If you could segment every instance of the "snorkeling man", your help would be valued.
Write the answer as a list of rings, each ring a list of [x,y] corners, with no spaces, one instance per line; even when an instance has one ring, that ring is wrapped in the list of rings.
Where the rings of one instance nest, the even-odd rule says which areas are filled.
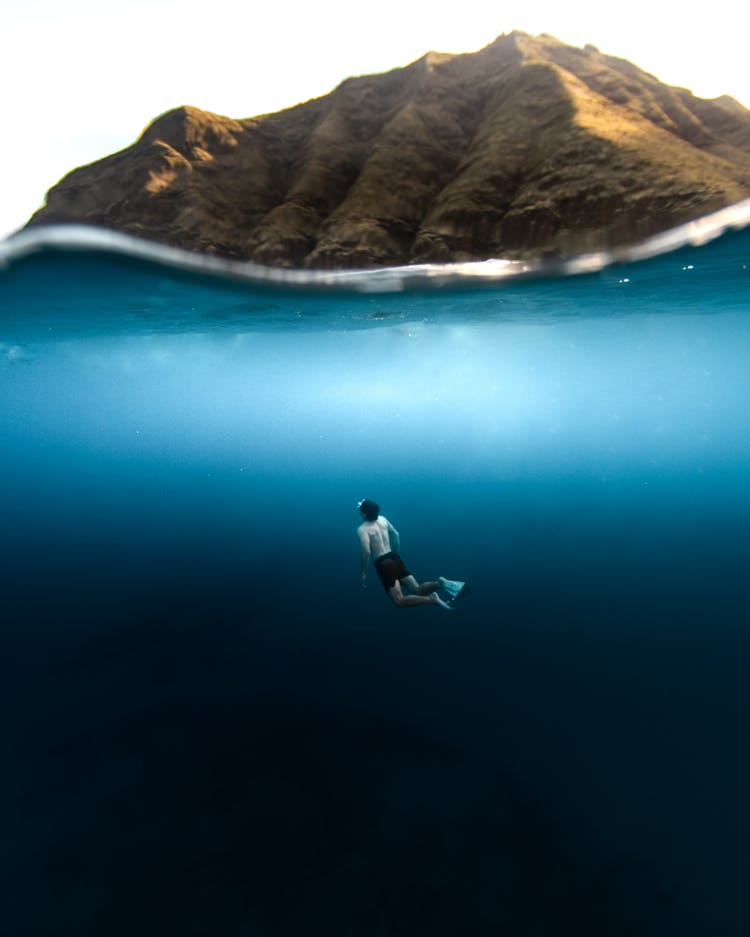
[[[454,599],[465,590],[465,583],[451,581],[441,577],[436,581],[430,581],[420,584],[408,570],[398,552],[400,544],[399,534],[387,518],[380,514],[380,505],[369,499],[364,499],[357,505],[364,522],[356,529],[361,549],[360,585],[365,589],[369,557],[373,557],[375,569],[384,587],[394,604],[400,608],[431,604],[451,611],[451,606],[440,597],[437,590],[441,589]]]

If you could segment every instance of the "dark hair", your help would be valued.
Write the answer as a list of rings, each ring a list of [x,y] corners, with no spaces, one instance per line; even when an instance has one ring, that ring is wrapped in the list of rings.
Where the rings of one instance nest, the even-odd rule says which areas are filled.
[[[360,512],[367,521],[374,521],[378,518],[380,511],[380,505],[369,499],[365,499],[360,502],[359,507]]]

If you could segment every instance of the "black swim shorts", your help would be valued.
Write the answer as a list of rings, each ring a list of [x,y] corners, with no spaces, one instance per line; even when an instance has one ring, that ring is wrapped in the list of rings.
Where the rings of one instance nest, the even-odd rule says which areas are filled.
[[[389,591],[394,585],[397,580],[399,581],[410,575],[411,575],[397,552],[389,552],[377,558],[374,562],[375,569],[386,591]]]

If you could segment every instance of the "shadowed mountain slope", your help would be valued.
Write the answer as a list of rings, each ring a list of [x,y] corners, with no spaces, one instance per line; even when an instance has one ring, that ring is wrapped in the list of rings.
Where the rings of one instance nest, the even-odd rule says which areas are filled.
[[[273,114],[238,121],[183,106],[161,116],[127,149],[70,173],[48,193],[46,204],[28,224],[83,222],[113,228],[185,248],[275,265],[317,267],[342,267],[419,262],[569,255],[637,240],[750,196],[750,112],[728,96],[703,101],[684,89],[670,87],[626,61],[601,54],[595,47],[572,48],[549,36],[513,32],[472,55],[428,54],[406,67],[383,74],[348,79],[328,95]]]

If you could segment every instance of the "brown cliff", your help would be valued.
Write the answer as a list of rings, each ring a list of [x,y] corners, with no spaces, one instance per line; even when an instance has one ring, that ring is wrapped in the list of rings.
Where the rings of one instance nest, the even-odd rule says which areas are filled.
[[[114,228],[181,247],[276,265],[328,267],[572,254],[636,240],[750,196],[750,112],[728,96],[709,101],[664,84],[628,62],[601,54],[595,47],[571,48],[550,37],[511,33],[472,55],[429,54],[406,67],[383,74],[349,79],[327,95],[274,114],[238,121],[183,106],[156,119],[132,147],[70,173],[48,193],[46,204],[28,224],[82,222]]]

